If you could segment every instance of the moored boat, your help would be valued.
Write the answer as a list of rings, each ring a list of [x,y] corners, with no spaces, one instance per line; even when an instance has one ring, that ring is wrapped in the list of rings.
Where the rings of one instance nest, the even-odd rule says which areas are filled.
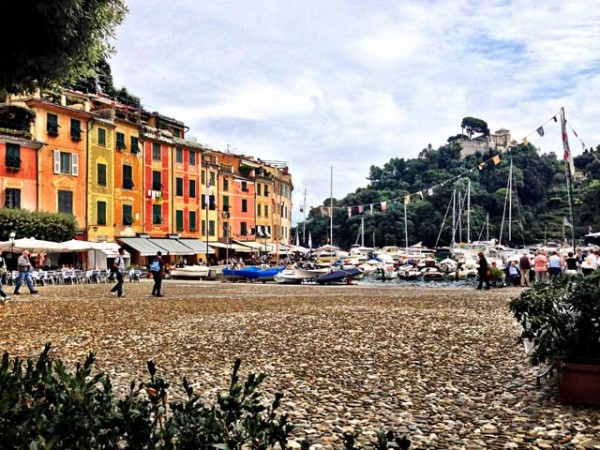
[[[363,272],[358,268],[350,268],[348,269],[342,269],[334,270],[328,273],[322,275],[317,278],[316,281],[319,284],[349,283],[353,279],[363,276]]]
[[[195,279],[208,278],[210,274],[210,267],[206,266],[192,265],[185,265],[187,266],[173,268],[170,272],[170,278],[175,279]]]

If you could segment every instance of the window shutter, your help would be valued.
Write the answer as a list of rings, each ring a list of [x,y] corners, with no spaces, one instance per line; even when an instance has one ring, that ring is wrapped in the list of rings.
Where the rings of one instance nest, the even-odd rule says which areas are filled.
[[[78,172],[79,162],[78,164],[79,155],[74,153],[72,155],[72,166],[71,171],[72,175],[77,176],[78,176]]]
[[[59,174],[60,172],[60,151],[56,150],[54,152],[54,172],[55,174]]]

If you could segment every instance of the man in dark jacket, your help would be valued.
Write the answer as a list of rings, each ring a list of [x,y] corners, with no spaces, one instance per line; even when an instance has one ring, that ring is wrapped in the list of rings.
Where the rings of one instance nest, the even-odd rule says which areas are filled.
[[[160,297],[165,297],[161,292],[162,280],[164,276],[165,272],[165,262],[162,258],[162,252],[158,251],[153,262],[154,263],[159,263],[154,265],[157,270],[152,270],[153,268],[151,264],[151,271],[153,278],[154,282],[151,296]]]
[[[520,283],[521,287],[530,287],[530,278],[531,262],[528,254],[526,253],[522,255],[519,261],[520,279]]]
[[[488,290],[490,289],[490,283],[488,277],[488,263],[485,257],[483,252],[478,252],[478,261],[479,265],[478,269],[479,281],[477,289],[481,290],[485,281],[485,289]]]

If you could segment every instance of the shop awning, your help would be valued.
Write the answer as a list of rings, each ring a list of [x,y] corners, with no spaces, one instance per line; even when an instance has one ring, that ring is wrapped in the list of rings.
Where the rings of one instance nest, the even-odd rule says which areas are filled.
[[[95,250],[98,250],[104,253],[107,257],[112,258],[118,256],[118,250],[120,247],[120,245],[116,243],[111,243],[105,242],[103,243],[99,243],[95,244],[96,246]],[[124,253],[123,257],[126,259],[130,259],[130,255],[128,251],[124,249]]]
[[[234,243],[224,244],[226,243],[215,242],[211,242],[210,241],[209,246],[213,247],[218,248],[233,250],[237,252],[252,252],[253,250],[252,248],[242,245]]]
[[[118,241],[122,244],[131,248],[137,252],[142,256],[149,256],[156,255],[157,251],[165,252],[165,249],[161,247],[154,243],[151,239],[147,238],[131,237],[132,238],[126,237],[128,238],[118,238]]]
[[[154,244],[162,248],[163,256],[166,252],[170,255],[182,256],[189,255],[193,255],[197,253],[194,250],[181,243],[178,239],[160,238],[150,238],[149,240]]]
[[[193,250],[195,254],[206,254],[206,250],[207,246],[206,242],[203,242],[198,239],[190,238],[178,238],[179,242]],[[208,253],[214,255],[215,251],[209,244],[208,249]]]
[[[254,241],[243,241],[235,240],[234,242],[237,244],[249,247],[253,249],[260,250],[261,248],[264,249],[264,244]]]

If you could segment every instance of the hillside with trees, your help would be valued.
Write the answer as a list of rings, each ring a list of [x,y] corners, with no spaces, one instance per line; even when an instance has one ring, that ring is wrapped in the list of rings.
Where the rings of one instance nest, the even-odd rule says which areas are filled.
[[[421,242],[427,246],[448,246],[453,242],[467,242],[467,227],[471,241],[499,238],[503,245],[520,246],[550,241],[561,242],[566,237],[570,242],[571,228],[565,228],[564,219],[570,220],[565,165],[563,160],[553,153],[542,154],[531,144],[514,144],[506,152],[490,151],[461,158],[461,147],[457,140],[458,135],[448,139],[448,143],[436,149],[430,147],[422,150],[416,159],[391,158],[383,167],[371,166],[368,176],[369,185],[339,199],[333,199],[333,243],[347,250],[353,244],[362,242],[361,224],[364,219],[364,242],[365,246],[406,245],[406,232],[409,246]],[[573,194],[575,237],[582,240],[591,228],[597,232],[600,225],[600,145],[595,149],[586,149],[583,154],[575,158],[576,175],[573,182]],[[311,208],[305,223],[299,222],[298,227],[301,235],[303,228],[311,232],[313,246],[327,244],[330,239],[330,218],[328,214],[331,199],[325,198],[321,207]],[[490,133],[486,123],[480,119],[464,118],[462,126],[466,135]],[[511,158],[513,167],[511,196],[508,191]],[[404,203],[408,195],[405,230]],[[470,183],[470,208],[467,207],[467,194]],[[453,210],[456,224],[453,228]]]

